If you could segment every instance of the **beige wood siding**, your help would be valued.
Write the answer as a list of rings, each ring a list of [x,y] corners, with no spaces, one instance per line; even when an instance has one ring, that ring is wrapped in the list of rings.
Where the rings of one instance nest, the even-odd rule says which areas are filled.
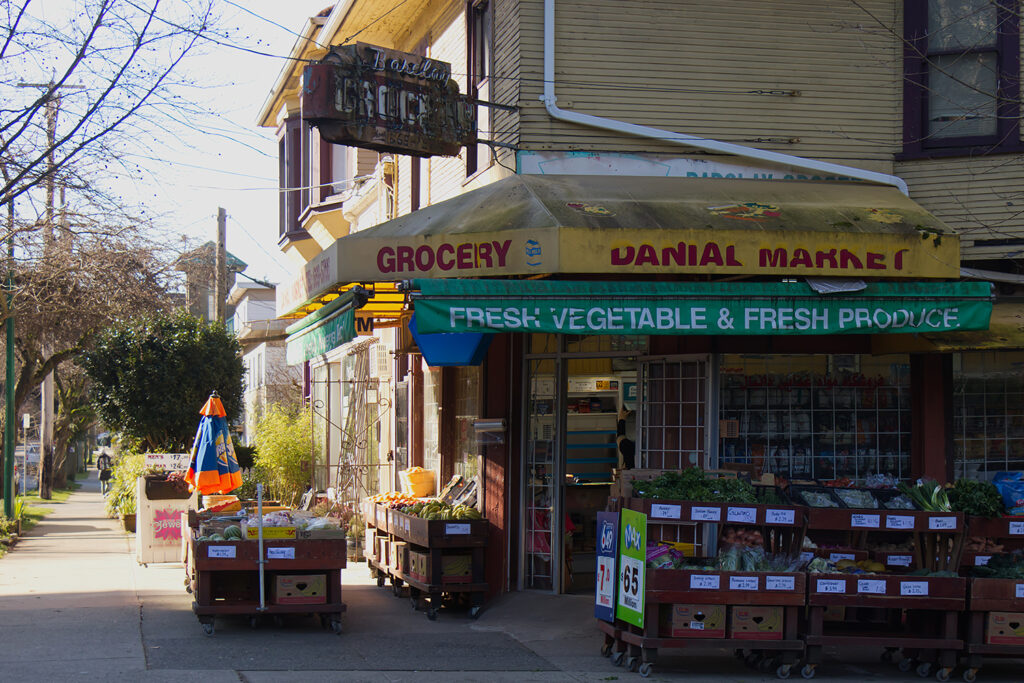
[[[955,158],[897,163],[896,173],[907,181],[912,198],[960,233],[962,260],[1024,258],[1024,165],[1024,158],[1020,155],[998,155],[984,158]],[[1017,244],[997,243],[992,240],[1020,240]]]
[[[518,106],[520,98],[520,0],[494,0],[493,46],[494,56],[491,81],[492,101],[499,104]],[[511,112],[494,108],[491,112],[493,122],[492,139],[502,144],[518,146],[520,117],[518,112]],[[514,167],[515,163],[514,151],[503,148],[497,148],[498,161],[505,166]]]
[[[429,56],[452,64],[452,78],[458,83],[460,92],[467,93],[467,49],[466,18],[463,3],[453,3],[441,16],[431,31],[431,42],[428,52]],[[436,156],[424,161],[423,165],[424,173],[423,177],[429,189],[428,199],[431,204],[447,199],[461,192],[462,184],[466,177],[466,164],[463,150],[458,157],[444,157]]]
[[[797,155],[887,170],[900,143],[902,86],[899,0],[822,0],[733,0],[725,4],[690,0],[561,0],[556,3],[556,91],[559,106],[579,112]],[[543,3],[520,2],[522,147],[532,149],[641,151],[679,153],[680,147],[550,120],[538,98],[542,94],[543,54]]]

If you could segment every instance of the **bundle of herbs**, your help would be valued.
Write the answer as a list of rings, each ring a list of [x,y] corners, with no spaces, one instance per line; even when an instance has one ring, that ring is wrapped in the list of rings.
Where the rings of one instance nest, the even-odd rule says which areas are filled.
[[[902,482],[898,486],[899,490],[910,498],[920,510],[936,512],[951,512],[950,502],[945,489],[933,480],[919,480],[912,486]]]
[[[947,493],[952,510],[964,512],[969,515],[988,518],[995,518],[1001,516],[1004,510],[1004,506],[1002,497],[996,486],[991,483],[966,479],[959,479]]]
[[[677,472],[667,472],[654,479],[647,481],[634,480],[632,484],[634,497],[666,500],[677,500],[713,502],[757,503],[757,499],[752,485],[748,481],[737,479],[709,479],[700,468],[688,468]]]
[[[973,566],[970,572],[972,576],[986,578],[998,578],[1019,580],[1024,579],[1024,551],[1017,550],[1012,552],[993,555],[986,565]]]

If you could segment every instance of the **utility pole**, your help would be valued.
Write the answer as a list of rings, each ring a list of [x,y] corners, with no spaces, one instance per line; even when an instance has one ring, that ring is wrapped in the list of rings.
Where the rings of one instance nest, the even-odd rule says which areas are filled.
[[[225,323],[226,313],[227,281],[226,248],[226,226],[227,214],[224,208],[219,207],[217,225],[215,291],[215,315],[217,322]]]

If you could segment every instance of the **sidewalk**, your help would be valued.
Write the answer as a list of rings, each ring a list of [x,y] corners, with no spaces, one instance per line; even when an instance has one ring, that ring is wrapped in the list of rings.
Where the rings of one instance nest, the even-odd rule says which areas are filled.
[[[370,681],[551,681],[642,680],[598,655],[602,640],[593,622],[591,597],[554,596],[532,592],[507,594],[488,606],[477,621],[443,611],[434,623],[371,581],[361,562],[343,572],[343,599],[348,605],[340,637],[321,629],[315,620],[296,617],[279,626],[269,619],[257,629],[250,629],[247,619],[219,619],[215,636],[204,636],[191,610],[191,598],[183,588],[184,571],[176,565],[136,565],[130,537],[105,516],[94,471],[86,482],[0,561],[0,642],[5,650],[0,662],[0,680],[141,681],[265,682]],[[778,679],[746,669],[728,652],[706,651],[686,658],[661,656],[649,680],[726,681],[769,681]],[[842,663],[829,656],[814,680],[847,682],[873,680],[901,683],[923,680],[878,662],[878,652],[843,652]],[[1022,680],[1020,659],[985,664],[978,680],[996,682]]]

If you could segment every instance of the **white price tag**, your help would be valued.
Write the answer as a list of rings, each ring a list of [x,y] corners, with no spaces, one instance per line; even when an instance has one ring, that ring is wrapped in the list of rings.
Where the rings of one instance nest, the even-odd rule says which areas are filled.
[[[208,558],[236,558],[236,547],[232,545],[233,546],[208,546]]]
[[[757,509],[753,508],[729,507],[727,511],[727,521],[737,523],[755,524]]]
[[[716,575],[690,575],[690,589],[716,590],[720,588],[720,576]]]
[[[956,528],[956,517],[929,517],[929,530],[951,530]]]
[[[770,591],[791,591],[795,590],[795,576],[768,576],[766,579],[766,589]]]
[[[267,560],[278,559],[295,559],[295,547],[267,547]]]
[[[1015,586],[1015,598],[1024,598],[1024,583],[1016,583]]]
[[[880,515],[874,514],[851,514],[851,527],[858,528],[880,528]]]
[[[626,556],[621,556],[620,583],[618,594],[618,604],[637,612],[643,612],[643,603],[645,572],[644,562],[638,559]]]
[[[841,560],[850,560],[852,561],[856,559],[855,554],[849,553],[844,553],[834,552],[829,554],[829,560],[834,563],[838,562]]]
[[[445,526],[445,535],[466,535],[470,534],[470,524],[466,523],[447,523]]]
[[[811,561],[814,557],[814,553],[810,551],[804,551],[800,553],[800,558],[801,562],[807,562]]]
[[[894,566],[909,567],[911,564],[913,559],[911,555],[888,555],[885,563],[890,566]]]
[[[765,521],[766,524],[772,524],[793,525],[795,518],[795,510],[775,509],[767,509]]]
[[[900,592],[901,596],[926,596],[929,594],[928,583],[927,581],[900,581]]]
[[[729,581],[729,589],[732,590],[755,591],[759,590],[759,577],[735,576],[730,576]]]
[[[915,519],[913,516],[903,515],[888,515],[886,518],[886,528],[891,529],[914,529],[915,525]]]
[[[816,584],[818,593],[827,593],[844,594],[846,591],[846,580],[818,579]]]
[[[721,520],[721,508],[717,507],[698,507],[696,506],[691,508],[691,520],[695,521],[716,522]]]
[[[974,566],[980,566],[987,565],[991,558],[991,555],[977,555],[974,559]]]
[[[1024,535],[1024,522],[1018,521],[1009,521],[1009,529],[1008,531],[1010,535]]]
[[[681,519],[681,505],[652,503],[651,508],[651,518],[666,519]]]
[[[857,592],[865,594],[879,594],[884,595],[886,592],[886,584],[885,580],[880,580],[858,579]]]
[[[705,626],[703,622],[697,621],[690,621],[689,626],[690,630],[704,630]]]

